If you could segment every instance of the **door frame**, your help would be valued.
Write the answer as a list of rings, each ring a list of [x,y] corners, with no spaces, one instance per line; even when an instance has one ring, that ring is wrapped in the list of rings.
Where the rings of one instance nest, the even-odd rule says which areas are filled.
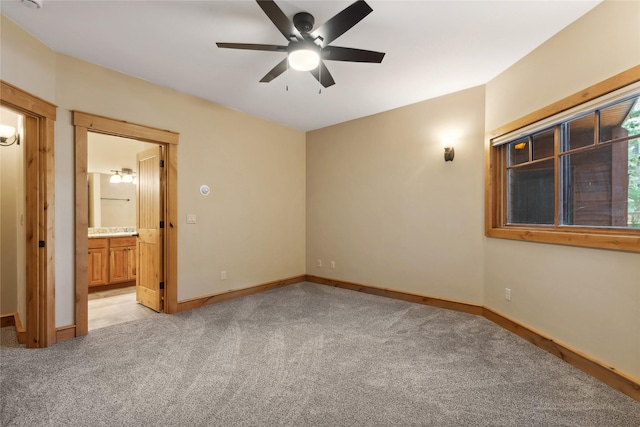
[[[54,220],[54,127],[57,106],[30,94],[0,79],[0,104],[25,116],[23,145],[24,154],[25,180],[26,288],[26,324],[27,348],[48,347],[56,342],[55,317]]]
[[[88,298],[87,269],[88,219],[87,156],[88,132],[92,132],[132,139],[164,146],[165,158],[165,166],[162,171],[165,181],[164,195],[165,199],[164,212],[165,223],[164,244],[164,259],[165,295],[164,313],[177,313],[177,147],[179,140],[179,133],[78,111],[72,111],[75,130],[75,324],[76,328],[75,337],[88,334]]]

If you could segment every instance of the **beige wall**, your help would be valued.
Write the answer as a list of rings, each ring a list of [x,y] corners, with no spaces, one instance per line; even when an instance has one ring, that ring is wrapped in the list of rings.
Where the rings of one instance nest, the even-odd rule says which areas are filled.
[[[483,229],[482,198],[484,114],[484,87],[478,87],[372,116],[311,132],[307,136],[307,273],[322,276],[478,304],[482,304],[483,266]],[[451,138],[456,151],[454,162],[444,162],[443,139]],[[323,259],[322,267],[317,267],[317,259]],[[336,264],[336,269],[330,268],[332,259]]]
[[[215,104],[49,51],[22,30],[2,17],[2,79],[58,105],[58,116],[55,129],[55,146],[56,326],[73,325],[74,276],[73,272],[74,198],[74,161],[71,110],[78,110],[179,132],[178,165],[178,228],[178,296],[180,300],[303,274],[305,270],[305,138],[304,133]],[[36,85],[23,78],[20,73],[37,74],[42,66],[46,77]],[[208,184],[213,190],[208,197],[201,196],[198,191],[200,184]],[[186,225],[186,213],[197,214],[198,224]],[[11,52],[13,65],[7,63],[4,52]],[[227,271],[227,280],[220,281],[221,270]]]
[[[640,255],[636,254],[494,239],[488,239],[485,246],[486,270],[484,293],[485,304],[496,310],[635,377],[640,379]],[[486,85],[486,116],[487,130],[491,130],[632,67],[640,64],[640,2],[620,2],[606,1]],[[512,288],[512,302],[504,301],[504,287]]]
[[[55,69],[56,53],[36,39],[30,36],[14,23],[8,19],[4,15],[0,15],[0,79],[50,102],[55,102],[55,83],[56,73]]]
[[[180,300],[297,275],[304,274],[304,204],[305,156],[304,133],[102,68],[59,54],[57,61],[57,102],[61,118],[56,129],[56,161],[62,165],[56,169],[56,183],[72,179],[72,128],[63,115],[75,109],[179,132],[178,162],[178,296]],[[201,184],[208,184],[213,189],[209,196],[201,196],[198,191]],[[186,225],[186,213],[197,214],[198,222],[194,225]],[[55,188],[57,198],[72,190]],[[221,270],[227,271],[227,281],[220,281]],[[71,209],[72,205],[67,206],[57,203],[57,209]]]

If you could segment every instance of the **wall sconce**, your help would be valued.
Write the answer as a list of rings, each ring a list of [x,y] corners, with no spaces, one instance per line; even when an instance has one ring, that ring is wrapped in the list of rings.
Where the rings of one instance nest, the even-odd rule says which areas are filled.
[[[448,161],[453,161],[455,153],[454,148],[452,147],[444,147],[444,158],[445,162]]]
[[[110,183],[130,183],[137,184],[137,180],[136,173],[132,169],[128,168],[122,168],[122,170],[112,170],[114,173],[109,180]]]
[[[0,125],[0,145],[5,146],[10,146],[14,144],[20,145],[19,140],[19,135],[14,127],[6,125]]]

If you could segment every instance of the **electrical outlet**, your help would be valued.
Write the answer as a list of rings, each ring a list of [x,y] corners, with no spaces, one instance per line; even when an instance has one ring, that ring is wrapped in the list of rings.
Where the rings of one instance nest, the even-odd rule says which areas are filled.
[[[331,261],[331,262],[330,264],[332,269],[335,269],[336,268],[336,264],[335,261]]]
[[[511,289],[509,288],[505,288],[505,300],[510,301],[511,301]]]
[[[225,271],[221,271],[221,275],[220,276],[221,280],[226,280],[227,276],[227,272]]]
[[[318,268],[322,267],[322,261],[321,259],[317,259],[317,267],[320,267]]]

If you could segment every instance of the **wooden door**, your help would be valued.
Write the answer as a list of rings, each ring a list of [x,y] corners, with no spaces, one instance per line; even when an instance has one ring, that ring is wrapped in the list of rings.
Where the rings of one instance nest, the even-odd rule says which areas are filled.
[[[139,303],[159,312],[163,310],[163,227],[162,206],[163,202],[161,177],[162,147],[157,146],[137,154],[138,176],[137,199],[137,227],[139,235],[137,246],[137,255],[136,298]]]

